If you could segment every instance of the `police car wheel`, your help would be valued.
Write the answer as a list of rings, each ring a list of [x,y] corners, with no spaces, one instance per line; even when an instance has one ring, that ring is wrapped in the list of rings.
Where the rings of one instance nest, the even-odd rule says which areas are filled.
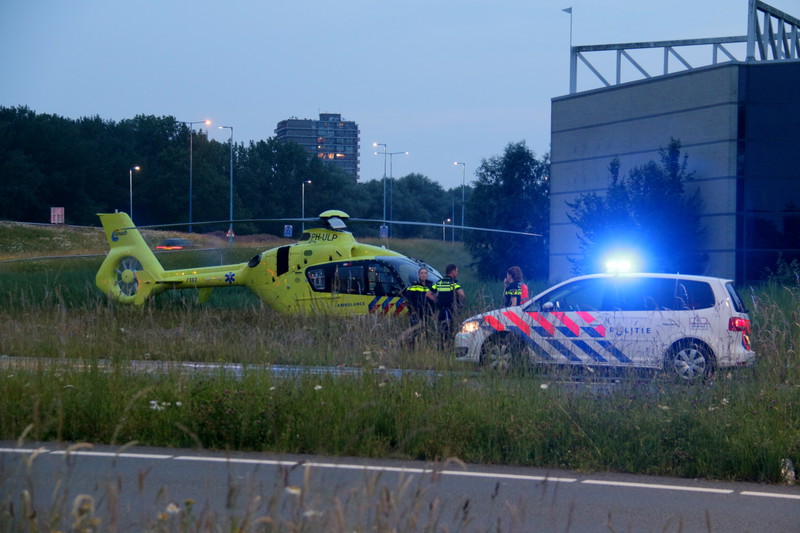
[[[712,377],[715,369],[714,359],[708,347],[698,341],[684,340],[675,344],[671,349],[666,359],[666,370],[682,382],[698,382]]]
[[[481,362],[483,366],[491,370],[503,373],[508,373],[514,371],[520,371],[525,369],[527,365],[525,359],[524,346],[519,340],[512,336],[507,334],[503,335],[494,335],[484,341]]]

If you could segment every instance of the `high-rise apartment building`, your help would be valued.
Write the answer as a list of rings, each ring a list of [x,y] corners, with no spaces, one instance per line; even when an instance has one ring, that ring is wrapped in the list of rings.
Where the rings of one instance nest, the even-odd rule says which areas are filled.
[[[340,113],[320,113],[319,120],[291,118],[279,122],[275,131],[278,140],[282,142],[294,141],[303,147],[306,151],[327,163],[335,165],[351,175],[357,180],[359,176],[359,161],[360,131],[356,122],[343,120]]]

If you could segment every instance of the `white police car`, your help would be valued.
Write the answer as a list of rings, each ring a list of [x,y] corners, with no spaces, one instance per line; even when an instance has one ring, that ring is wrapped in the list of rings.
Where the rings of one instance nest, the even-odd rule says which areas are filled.
[[[732,281],[713,277],[666,274],[597,274],[574,278],[554,286],[521,306],[499,309],[471,317],[463,322],[455,340],[458,359],[496,367],[523,366],[530,363],[587,366],[663,369],[686,381],[700,380],[710,377],[717,368],[752,366],[756,358],[750,344],[750,317]]]

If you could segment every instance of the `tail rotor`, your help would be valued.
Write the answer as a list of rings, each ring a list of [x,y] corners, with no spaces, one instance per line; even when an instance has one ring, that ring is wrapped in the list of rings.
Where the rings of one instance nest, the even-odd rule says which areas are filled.
[[[138,291],[139,286],[136,273],[143,269],[141,262],[133,256],[125,256],[120,259],[118,264],[114,270],[117,275],[117,279],[112,290],[120,296],[127,297],[134,297]]]

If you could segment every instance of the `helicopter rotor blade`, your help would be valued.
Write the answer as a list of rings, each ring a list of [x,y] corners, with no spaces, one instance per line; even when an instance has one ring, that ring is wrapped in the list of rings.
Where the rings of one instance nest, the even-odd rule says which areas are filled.
[[[320,222],[320,217],[308,217],[304,218],[269,218],[224,220],[192,222],[194,226],[221,224],[246,223],[275,222]],[[406,221],[389,221],[378,219],[371,219],[349,218],[346,222],[359,223],[368,223],[391,224],[431,227],[439,228],[443,224],[426,222]],[[536,237],[540,237],[543,235],[537,233],[469,226],[453,225],[447,226],[462,230],[479,231]],[[188,222],[176,223],[152,225],[147,225],[121,229],[145,229],[164,228],[188,226]]]
[[[191,225],[196,226],[207,225],[240,223],[263,222],[319,222],[319,218],[317,217],[305,218],[278,218],[270,219],[266,218],[260,219],[246,219],[224,220],[192,222]],[[131,229],[147,229],[164,228],[188,226],[190,225],[187,221],[180,223],[159,224],[151,225],[138,225],[134,227],[126,228],[119,228],[124,230]]]
[[[447,227],[464,230],[481,231],[511,234],[526,236],[541,237],[541,234],[509,230],[497,229],[478,227],[455,225],[448,225]],[[410,221],[387,221],[376,219],[365,219],[351,218],[349,222],[364,222],[388,224],[408,225],[432,227],[442,227],[442,224]]]

